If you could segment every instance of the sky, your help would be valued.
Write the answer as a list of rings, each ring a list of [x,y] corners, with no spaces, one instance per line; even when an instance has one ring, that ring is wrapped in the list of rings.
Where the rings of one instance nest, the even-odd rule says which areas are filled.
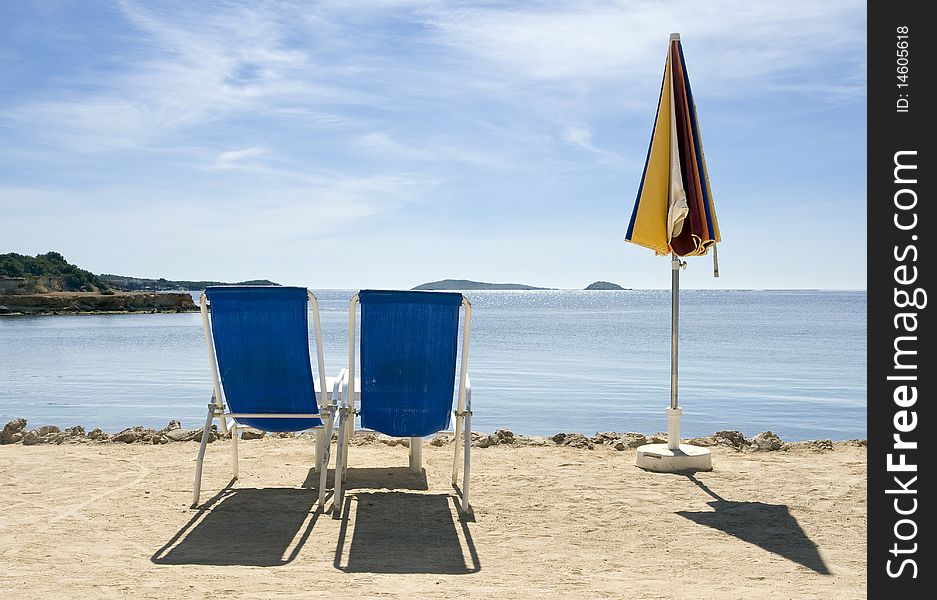
[[[723,241],[719,246],[720,279],[713,279],[710,257],[689,258],[682,285],[689,288],[866,288],[866,3],[857,1],[754,3],[742,0],[449,2],[394,0],[299,2],[43,0],[0,4],[0,251],[33,254],[54,250],[93,273],[231,281],[260,278],[317,288],[405,288],[446,277],[577,289],[601,279],[636,288],[669,288],[670,260],[624,241],[652,130],[669,33],[680,31]]]

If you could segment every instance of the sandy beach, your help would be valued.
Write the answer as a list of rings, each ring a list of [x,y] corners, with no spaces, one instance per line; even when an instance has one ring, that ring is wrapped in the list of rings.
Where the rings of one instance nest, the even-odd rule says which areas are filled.
[[[830,451],[801,444],[785,451],[754,452],[714,447],[714,470],[689,476],[647,473],[634,467],[634,450],[503,444],[473,450],[473,517],[460,520],[449,478],[451,446],[424,445],[424,475],[407,471],[407,448],[374,442],[351,447],[348,495],[339,520],[315,511],[317,477],[311,473],[313,442],[308,438],[268,438],[241,442],[240,480],[231,484],[228,444],[222,441],[209,446],[200,509],[189,508],[196,442],[156,445],[97,443],[0,447],[0,588],[17,597],[124,597],[167,598],[248,597],[421,597],[748,598],[752,597],[850,599],[865,595],[866,448],[854,442],[835,443]]]

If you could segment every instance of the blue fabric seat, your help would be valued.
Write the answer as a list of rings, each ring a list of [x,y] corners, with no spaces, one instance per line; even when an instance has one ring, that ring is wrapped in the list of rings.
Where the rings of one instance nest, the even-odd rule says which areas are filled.
[[[305,288],[291,287],[208,287],[205,292],[211,307],[211,329],[223,392],[229,411],[235,413],[318,413],[310,360],[308,320],[308,292]],[[270,432],[299,431],[319,426],[323,423],[319,418],[281,419],[244,418],[237,421],[241,424]]]
[[[426,436],[448,428],[453,401],[458,341],[459,313],[463,298],[459,293],[397,292],[364,290],[358,293],[361,306],[361,393],[360,404],[361,426],[395,437]]]

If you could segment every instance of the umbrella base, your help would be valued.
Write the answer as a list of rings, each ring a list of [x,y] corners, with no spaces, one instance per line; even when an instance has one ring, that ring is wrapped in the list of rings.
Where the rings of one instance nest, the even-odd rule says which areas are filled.
[[[646,470],[656,472],[673,473],[691,471],[712,471],[711,451],[707,448],[685,444],[680,444],[678,451],[669,449],[667,444],[649,444],[638,447],[636,453],[636,466]]]

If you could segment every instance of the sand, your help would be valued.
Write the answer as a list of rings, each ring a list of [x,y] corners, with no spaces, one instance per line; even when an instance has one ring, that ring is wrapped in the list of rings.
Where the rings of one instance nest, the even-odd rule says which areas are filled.
[[[647,473],[634,467],[634,450],[499,446],[473,450],[473,518],[460,520],[449,478],[451,447],[424,447],[425,476],[407,470],[407,448],[376,444],[351,447],[348,497],[340,520],[314,511],[316,478],[310,474],[312,443],[309,439],[263,439],[241,442],[241,478],[231,486],[228,444],[220,441],[208,447],[201,509],[189,508],[196,443],[184,442],[164,445],[82,444],[0,446],[0,587],[9,597],[268,598],[297,597],[386,598],[390,597],[603,598],[857,598],[865,596],[866,448],[839,442],[827,453],[801,448],[778,452],[744,452],[713,447],[715,470],[690,476]]]

